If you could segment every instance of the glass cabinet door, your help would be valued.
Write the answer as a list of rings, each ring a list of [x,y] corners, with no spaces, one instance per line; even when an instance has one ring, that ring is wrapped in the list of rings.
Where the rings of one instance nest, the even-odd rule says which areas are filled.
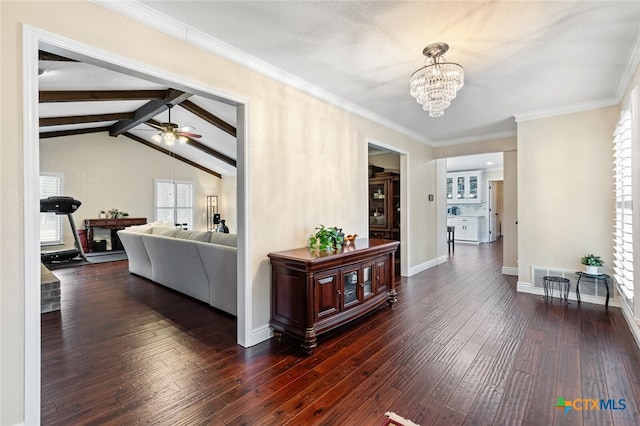
[[[478,176],[476,175],[470,175],[469,178],[469,199],[478,199]]]
[[[369,205],[370,227],[386,228],[388,219],[387,202],[387,182],[373,183],[369,183]]]
[[[363,298],[365,299],[373,294],[373,266],[367,266],[362,269],[362,280],[361,287],[363,291]]]
[[[446,182],[446,196],[447,200],[453,200],[453,178],[451,177],[447,177]]]
[[[343,277],[344,283],[344,297],[343,306],[347,306],[353,303],[358,301],[357,296],[358,279],[359,277],[358,270],[355,270],[344,273]]]
[[[464,176],[458,176],[456,179],[457,184],[456,182],[457,199],[461,200],[462,199],[466,199],[466,177]]]

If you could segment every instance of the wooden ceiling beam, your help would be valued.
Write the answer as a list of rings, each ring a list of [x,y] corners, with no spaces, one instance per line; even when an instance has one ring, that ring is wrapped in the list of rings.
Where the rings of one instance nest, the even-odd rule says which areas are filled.
[[[230,165],[235,168],[238,166],[236,160],[208,146],[194,139],[187,137],[187,144],[220,160]],[[147,122],[156,125],[160,125],[162,124],[152,119]]]
[[[158,99],[152,100],[147,103],[134,112],[134,117],[130,119],[126,119],[112,125],[109,131],[110,136],[117,136],[126,132],[150,119],[167,109],[167,104],[177,105],[193,95],[174,89],[168,89],[166,95],[163,99]]]
[[[39,134],[39,138],[42,139],[53,138],[67,136],[85,134],[95,133],[102,132],[106,132],[109,130],[109,126],[105,126],[103,127],[99,127],[80,129],[64,130],[60,131],[42,132]]]
[[[39,60],[42,61],[72,62],[78,62],[78,61],[59,55],[48,52],[41,50],[39,50]]]
[[[183,108],[206,121],[211,124],[224,131],[234,137],[236,137],[236,128],[215,115],[206,110],[194,103],[188,100],[184,100],[179,106]]]
[[[156,150],[172,157],[191,166],[210,174],[219,178],[222,177],[220,173],[216,172],[205,167],[188,159],[166,149],[160,146],[130,133],[126,132],[122,134],[122,135],[133,140],[142,144],[148,147]]]
[[[45,127],[59,125],[64,125],[97,122],[102,122],[131,119],[133,117],[133,113],[113,113],[109,114],[101,114],[78,116],[55,117],[45,118],[39,118],[39,127]]]
[[[39,91],[39,103],[68,102],[103,101],[117,101],[138,100],[163,99],[166,95],[168,91],[164,90],[76,90],[54,91]]]

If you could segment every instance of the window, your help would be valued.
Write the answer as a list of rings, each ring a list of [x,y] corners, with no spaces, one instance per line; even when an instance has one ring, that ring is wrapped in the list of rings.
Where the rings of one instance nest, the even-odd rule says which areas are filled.
[[[614,169],[615,191],[615,217],[614,240],[614,277],[621,297],[633,313],[634,308],[633,225],[632,215],[633,211],[632,201],[633,179],[633,152],[634,138],[633,123],[636,106],[634,102],[636,93],[635,89],[631,95],[631,99],[622,111],[614,133]]]
[[[62,220],[64,216],[51,213],[40,213],[40,241],[41,245],[57,245],[62,244]],[[62,193],[62,175],[52,174],[41,174],[39,179],[40,191],[40,199],[46,198],[52,196],[60,196]]]
[[[178,224],[186,224],[187,229],[193,229],[193,213],[194,207],[193,203],[194,197],[194,185],[192,182],[159,180],[155,179],[155,202],[156,220]]]

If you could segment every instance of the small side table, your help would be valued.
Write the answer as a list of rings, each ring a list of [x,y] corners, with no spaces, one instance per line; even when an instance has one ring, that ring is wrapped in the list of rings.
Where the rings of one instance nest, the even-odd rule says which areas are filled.
[[[580,301],[581,303],[579,286],[581,280],[593,280],[597,286],[598,281],[602,281],[605,285],[607,293],[606,297],[605,306],[605,310],[609,311],[608,310],[608,306],[610,297],[609,282],[610,276],[606,274],[589,274],[585,272],[580,271],[576,272],[577,279],[576,292],[576,296],[579,305]]]
[[[543,286],[545,295],[544,298],[552,301],[553,297],[553,288],[554,284],[558,284],[558,288],[560,296],[560,300],[564,299],[564,303],[569,304],[568,300],[570,285],[569,279],[561,277],[555,276],[543,276]]]

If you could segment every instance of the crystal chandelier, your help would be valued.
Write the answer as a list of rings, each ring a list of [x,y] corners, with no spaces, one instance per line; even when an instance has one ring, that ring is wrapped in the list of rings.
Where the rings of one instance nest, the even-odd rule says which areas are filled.
[[[425,66],[414,72],[410,78],[410,94],[416,98],[417,102],[423,105],[423,109],[429,112],[430,117],[438,117],[443,115],[445,110],[456,96],[457,91],[464,85],[464,72],[462,67],[456,63],[446,62],[443,55],[448,51],[449,47],[446,43],[438,42],[429,45],[424,48],[423,53],[427,58],[431,59],[431,64]]]

